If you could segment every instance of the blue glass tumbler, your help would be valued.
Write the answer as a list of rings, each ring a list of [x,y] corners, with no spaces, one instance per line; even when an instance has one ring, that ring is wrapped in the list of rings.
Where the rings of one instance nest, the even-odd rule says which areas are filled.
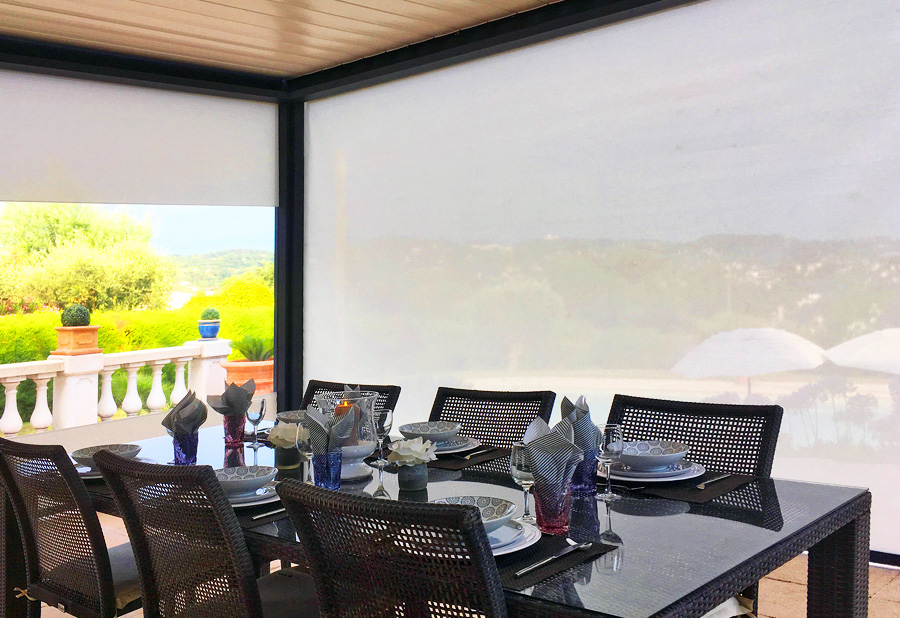
[[[341,479],[342,451],[338,449],[327,453],[317,454],[313,454],[313,462],[314,482],[316,486],[334,490],[340,490]]]
[[[199,434],[195,432],[186,434],[173,434],[174,458],[174,465],[196,465],[197,461],[197,457]]]

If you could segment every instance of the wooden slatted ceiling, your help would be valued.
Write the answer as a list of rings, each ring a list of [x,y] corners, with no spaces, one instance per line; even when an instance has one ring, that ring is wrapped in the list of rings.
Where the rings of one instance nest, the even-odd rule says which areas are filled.
[[[0,33],[65,44],[289,78],[328,68],[543,6],[559,0],[0,0]]]

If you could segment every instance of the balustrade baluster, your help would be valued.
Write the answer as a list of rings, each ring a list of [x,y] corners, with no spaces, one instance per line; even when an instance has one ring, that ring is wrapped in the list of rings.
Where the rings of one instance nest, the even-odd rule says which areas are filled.
[[[160,412],[167,401],[162,386],[162,367],[170,361],[166,360],[161,360],[159,361],[153,361],[150,363],[152,371],[152,384],[150,392],[147,399],[147,406],[151,413]]]
[[[17,408],[17,391],[18,385],[25,377],[12,377],[0,380],[5,390],[6,397],[4,411],[0,420],[0,430],[5,436],[10,437],[15,436],[22,429],[23,424]]]
[[[124,366],[128,376],[126,395],[122,403],[122,408],[128,417],[136,416],[141,410],[143,406],[138,390],[137,383],[137,370],[146,363],[132,363]]]
[[[188,390],[186,386],[185,369],[187,362],[191,360],[191,356],[186,358],[181,358],[173,359],[173,363],[175,368],[175,377],[173,389],[170,396],[170,401],[173,406],[183,399],[187,394]]]
[[[98,404],[98,412],[101,422],[111,420],[117,411],[117,405],[114,398],[111,385],[113,374],[119,367],[108,367],[100,372],[101,378],[101,392]]]
[[[52,423],[53,419],[48,403],[47,397],[48,383],[50,379],[54,377],[54,374],[41,374],[33,377],[36,387],[36,395],[35,406],[30,421],[33,428],[36,432],[45,431],[49,428]]]

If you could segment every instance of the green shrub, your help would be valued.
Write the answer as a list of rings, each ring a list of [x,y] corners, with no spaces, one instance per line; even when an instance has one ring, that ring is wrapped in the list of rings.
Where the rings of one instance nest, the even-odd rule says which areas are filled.
[[[61,322],[64,327],[68,327],[89,326],[91,315],[88,309],[82,305],[78,304],[71,304],[60,315]]]
[[[269,360],[274,355],[274,344],[272,339],[266,340],[256,337],[247,336],[239,340],[232,342],[232,348],[238,351],[249,361],[262,361]]]
[[[210,307],[203,310],[200,317],[201,320],[216,320],[220,319],[220,315],[218,310]]]

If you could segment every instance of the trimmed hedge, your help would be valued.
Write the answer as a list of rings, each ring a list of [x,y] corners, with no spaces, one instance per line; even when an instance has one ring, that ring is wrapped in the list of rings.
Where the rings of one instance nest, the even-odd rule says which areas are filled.
[[[198,314],[195,307],[186,307],[178,310],[157,310],[109,312],[92,312],[90,321],[99,327],[99,346],[107,353],[178,346],[199,338],[197,326]],[[29,314],[0,316],[0,364],[44,360],[56,347],[56,326],[60,325],[58,312],[48,311]],[[270,339],[274,336],[274,308],[270,305],[250,307],[220,306],[222,325],[220,337],[235,340],[248,336]],[[17,404],[23,420],[28,420],[34,407],[35,389],[33,381],[27,380],[20,384],[17,394]],[[150,367],[139,370],[139,393],[144,401],[150,389]],[[116,400],[119,405],[125,393],[125,383],[118,373],[114,374],[113,391]],[[174,367],[170,364],[165,367],[163,375],[164,392],[170,394],[174,380]],[[0,406],[5,405],[5,395],[0,388]],[[228,358],[241,358],[240,353],[235,352]]]

